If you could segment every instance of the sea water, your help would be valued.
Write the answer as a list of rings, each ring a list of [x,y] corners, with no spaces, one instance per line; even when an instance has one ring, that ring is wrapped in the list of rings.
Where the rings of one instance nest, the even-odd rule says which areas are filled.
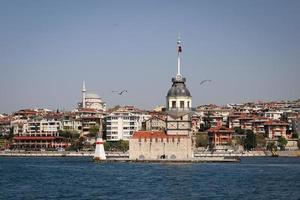
[[[240,163],[191,163],[187,164],[161,163],[94,163],[91,158],[75,158],[67,157],[53,158],[47,157],[43,158],[39,157],[0,157],[0,199],[6,200],[11,199],[29,200],[44,199],[148,199],[259,199],[300,199],[300,158],[285,158],[281,157],[275,158],[267,157],[253,158],[242,158]]]

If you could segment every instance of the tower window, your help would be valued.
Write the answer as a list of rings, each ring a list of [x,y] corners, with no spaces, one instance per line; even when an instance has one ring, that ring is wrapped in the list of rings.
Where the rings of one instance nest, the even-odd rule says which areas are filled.
[[[187,105],[188,109],[190,106],[190,102],[188,100],[187,104],[188,102],[188,107]]]
[[[172,108],[176,108],[176,101],[172,101]]]
[[[180,108],[184,108],[184,101],[180,101]]]

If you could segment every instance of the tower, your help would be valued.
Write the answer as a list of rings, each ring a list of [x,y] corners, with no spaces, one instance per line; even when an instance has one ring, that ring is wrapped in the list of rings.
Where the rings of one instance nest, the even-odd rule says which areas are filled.
[[[189,135],[191,128],[191,124],[190,115],[192,104],[192,97],[190,93],[185,84],[186,80],[181,74],[181,55],[182,51],[181,40],[178,36],[177,45],[177,51],[178,55],[177,60],[177,74],[175,78],[172,78],[172,87],[170,88],[166,97],[166,105],[168,116],[166,122],[166,129],[168,135]]]
[[[95,149],[94,158],[93,158],[95,161],[106,160],[106,157],[104,147],[104,143],[102,139],[102,135],[100,134],[98,134],[96,141],[96,147]]]
[[[83,81],[82,90],[82,108],[86,108],[86,94],[85,81]]]

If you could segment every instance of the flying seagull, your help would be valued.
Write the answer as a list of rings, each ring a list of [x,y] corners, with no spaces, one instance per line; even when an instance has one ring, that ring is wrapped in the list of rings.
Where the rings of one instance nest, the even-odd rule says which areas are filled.
[[[213,80],[204,80],[200,82],[200,85],[204,84],[206,82],[211,82]]]
[[[114,92],[119,93],[117,94],[122,95],[125,91],[127,93],[129,91],[125,90],[121,90],[123,91],[111,91]]]

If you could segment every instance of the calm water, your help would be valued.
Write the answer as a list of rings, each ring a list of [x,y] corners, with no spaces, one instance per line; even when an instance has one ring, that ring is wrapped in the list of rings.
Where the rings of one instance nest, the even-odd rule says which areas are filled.
[[[220,163],[188,164],[156,164],[134,163],[92,163],[89,158],[10,158],[0,157],[0,199],[95,199],[300,199],[300,158],[252,158],[242,159],[241,163],[224,164]]]

